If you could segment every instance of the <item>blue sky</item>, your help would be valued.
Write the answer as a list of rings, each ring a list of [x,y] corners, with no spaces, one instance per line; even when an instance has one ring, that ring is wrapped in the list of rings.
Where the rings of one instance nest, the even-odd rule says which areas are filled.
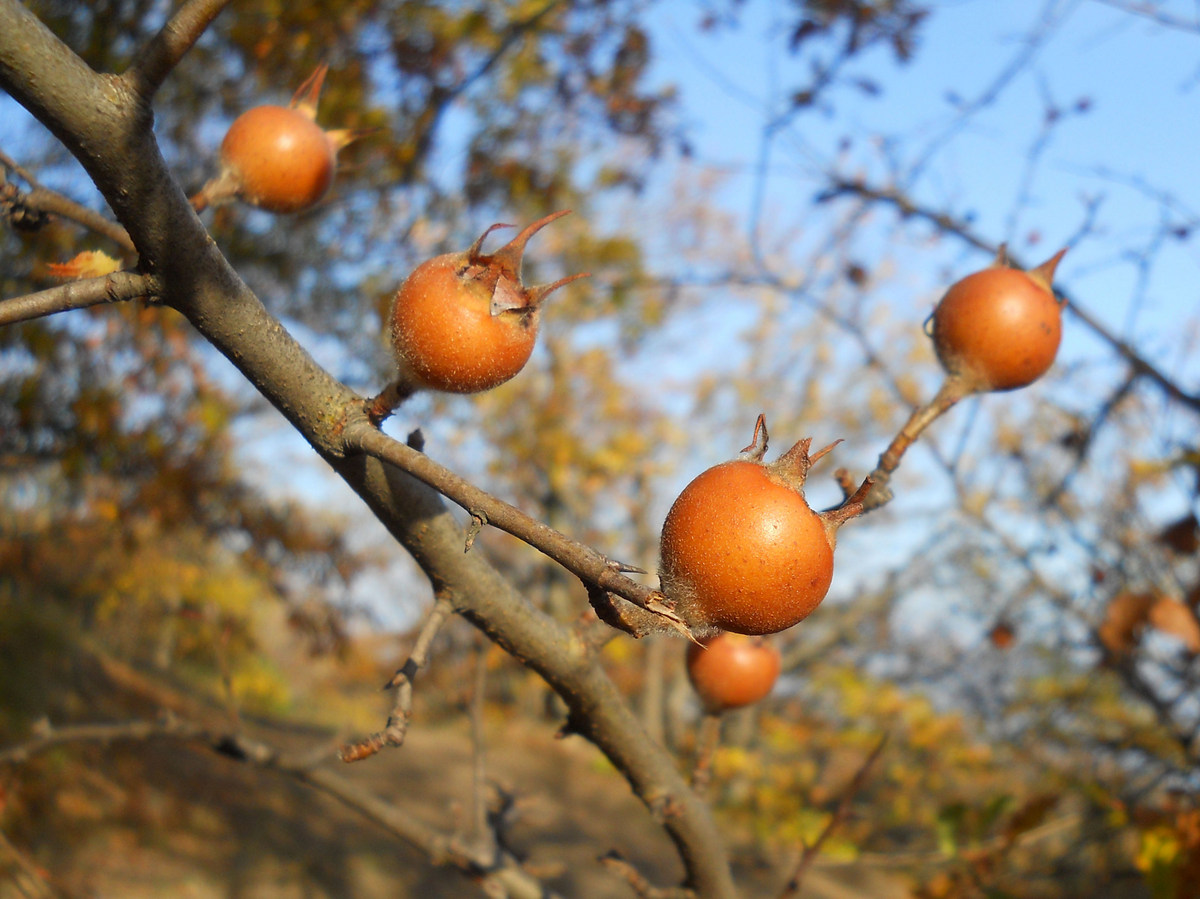
[[[1016,252],[1040,261],[1078,231],[1087,201],[1101,199],[1097,223],[1104,239],[1084,243],[1061,270],[1071,289],[1115,327],[1146,338],[1197,308],[1197,255],[1192,248],[1166,251],[1161,269],[1137,310],[1128,308],[1134,273],[1119,257],[1147,240],[1162,211],[1145,191],[1168,190],[1180,201],[1182,217],[1200,208],[1200,169],[1195,162],[1200,135],[1200,33],[1164,28],[1095,0],[1056,2],[961,0],[933,4],[912,63],[897,67],[883,48],[869,52],[853,70],[883,87],[877,98],[842,88],[834,112],[805,115],[773,144],[768,195],[781,204],[811,197],[814,173],[835,161],[839,139],[854,141],[841,170],[885,179],[888,156],[903,176],[914,161],[940,146],[911,188],[917,199],[974,217],[974,226],[987,238],[1009,241]],[[699,160],[742,174],[728,182],[722,200],[733,210],[748,210],[761,130],[808,62],[787,55],[778,22],[790,15],[792,3],[747,3],[741,26],[716,36],[697,35],[694,10],[683,4],[661,4],[651,16],[658,29],[656,73],[664,80],[683,83],[684,118],[692,127]],[[1029,180],[1028,158],[1038,139],[1048,101],[1063,110],[1062,122],[1052,133]],[[1027,59],[987,108],[962,122],[958,110],[984,96],[1010,66]],[[1182,17],[1196,17],[1195,5],[1181,2],[1160,5]],[[1054,23],[1040,43],[1028,41],[1048,21]],[[1028,196],[1020,215],[1014,215],[1014,196]],[[968,268],[981,260],[967,256],[961,264]]]

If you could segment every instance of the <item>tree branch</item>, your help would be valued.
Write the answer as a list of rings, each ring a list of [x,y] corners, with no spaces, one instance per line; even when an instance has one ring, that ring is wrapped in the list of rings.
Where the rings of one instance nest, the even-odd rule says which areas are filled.
[[[122,76],[131,88],[147,100],[151,99],[166,78],[221,11],[229,4],[230,0],[189,0],[174,13],[158,33],[143,48],[131,66]]]
[[[621,574],[622,566],[590,547],[574,540],[472,484],[422,453],[382,433],[363,418],[345,427],[343,435],[346,454],[360,452],[389,463],[413,475],[459,505],[473,516],[518,538],[544,553],[584,581],[623,598],[646,610],[661,616],[686,632],[686,624],[673,612],[671,604],[662,593]]]
[[[570,711],[570,730],[589,739],[609,758],[674,842],[687,872],[688,885],[710,899],[730,899],[736,894],[726,848],[708,807],[693,794],[667,751],[649,739],[631,708],[599,662],[571,630],[536,608],[477,553],[463,554],[463,531],[435,492],[401,470],[361,454],[346,456],[345,430],[349,428],[369,429],[364,400],[321,368],[247,288],[213,242],[168,169],[153,137],[151,113],[143,98],[120,80],[96,75],[16,0],[0,0],[0,85],[46,125],[82,163],[141,253],[143,268],[161,277],[163,302],[174,307],[270,401],[365,502],[459,612],[497,644],[539,674],[562,697]],[[601,580],[618,575],[597,552],[584,559]]]
[[[60,899],[61,895],[48,881],[46,875],[37,865],[15,846],[0,831],[0,862],[7,860],[11,865],[16,867],[25,878],[25,884],[14,878],[16,888],[20,895],[34,899]]]
[[[838,827],[848,818],[853,800],[865,784],[870,771],[882,753],[888,741],[888,735],[885,734],[860,767],[843,793],[836,810],[830,820],[814,842],[805,847],[798,865],[780,895],[779,899],[791,899],[799,895],[805,876],[824,844]]]
[[[154,739],[173,739],[198,743],[229,759],[278,772],[323,792],[425,853],[435,864],[450,865],[481,881],[493,881],[504,889],[504,896],[546,899],[556,896],[520,867],[519,860],[507,853],[495,850],[484,853],[473,851],[460,841],[404,813],[401,809],[338,775],[313,765],[313,757],[291,757],[280,752],[276,747],[242,733],[215,731],[168,713],[162,719],[73,725],[55,728],[44,722],[32,739],[0,751],[0,764],[18,764],[58,746],[83,743],[143,742]]]
[[[128,254],[136,252],[129,235],[121,225],[86,207],[56,192],[41,186],[35,177],[6,154],[0,151],[0,165],[12,172],[29,184],[30,190],[22,191],[5,178],[0,190],[0,202],[5,210],[5,215],[15,227],[20,227],[22,222],[26,222],[25,227],[37,227],[45,222],[39,221],[32,225],[24,218],[33,212],[35,221],[43,215],[54,215],[74,222],[113,241]]]
[[[126,301],[138,298],[158,299],[162,288],[156,277],[135,272],[119,271],[105,276],[70,282],[32,294],[0,300],[0,327],[18,322],[30,320],[73,309],[84,308],[101,304]]]
[[[346,762],[359,761],[377,753],[386,745],[397,746],[403,745],[412,713],[413,695],[413,683],[416,673],[427,664],[430,647],[441,627],[453,611],[450,602],[445,597],[438,597],[419,633],[409,657],[384,687],[396,689],[396,697],[384,729],[356,742],[343,747],[340,753],[341,759]]]

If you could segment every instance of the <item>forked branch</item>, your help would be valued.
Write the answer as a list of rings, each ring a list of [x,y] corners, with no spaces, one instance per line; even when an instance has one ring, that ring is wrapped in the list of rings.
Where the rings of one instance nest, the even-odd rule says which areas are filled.
[[[220,12],[229,4],[230,0],[189,0],[172,15],[157,34],[144,46],[132,65],[122,76],[132,89],[149,100]]]

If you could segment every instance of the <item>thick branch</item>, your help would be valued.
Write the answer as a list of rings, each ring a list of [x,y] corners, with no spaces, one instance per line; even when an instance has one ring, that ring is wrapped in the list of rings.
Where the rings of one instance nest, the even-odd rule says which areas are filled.
[[[101,277],[67,283],[35,293],[0,301],[0,326],[33,319],[73,309],[84,308],[105,303],[121,302],[137,298],[153,298],[158,296],[161,287],[155,277],[133,272],[122,271]]]

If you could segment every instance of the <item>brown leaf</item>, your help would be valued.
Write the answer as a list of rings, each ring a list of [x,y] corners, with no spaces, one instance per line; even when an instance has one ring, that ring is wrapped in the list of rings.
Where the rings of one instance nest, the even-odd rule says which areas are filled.
[[[1182,602],[1170,597],[1163,596],[1158,598],[1150,608],[1148,614],[1148,624],[1157,630],[1175,637],[1182,642],[1189,652],[1193,654],[1200,653],[1200,625],[1194,612]]]
[[[1190,513],[1166,527],[1155,537],[1156,541],[1181,554],[1194,554],[1200,546],[1200,524],[1194,514]]]
[[[1104,621],[1097,630],[1097,636],[1103,646],[1115,655],[1122,655],[1131,651],[1155,601],[1155,597],[1150,594],[1123,592],[1113,597],[1107,608]]]

